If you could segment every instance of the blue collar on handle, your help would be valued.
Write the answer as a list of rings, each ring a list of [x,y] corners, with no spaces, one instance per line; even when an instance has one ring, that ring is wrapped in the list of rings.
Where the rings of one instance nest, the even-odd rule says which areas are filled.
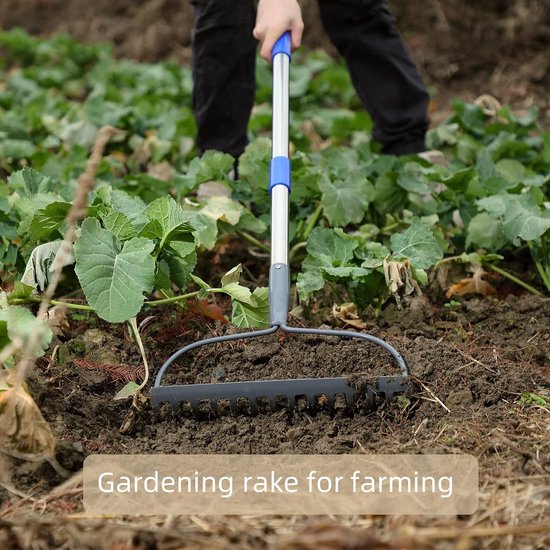
[[[291,34],[287,31],[277,40],[272,50],[272,59],[278,54],[282,53],[286,55],[291,59]]]

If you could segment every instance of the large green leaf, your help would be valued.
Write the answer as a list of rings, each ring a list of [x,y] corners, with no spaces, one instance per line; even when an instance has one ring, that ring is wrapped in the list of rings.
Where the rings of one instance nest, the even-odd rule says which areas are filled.
[[[482,212],[473,217],[468,225],[467,232],[467,248],[472,244],[491,251],[499,250],[506,242],[502,227],[502,222],[496,219],[486,212]]]
[[[39,331],[40,337],[37,343],[37,347],[33,354],[36,357],[43,355],[50,345],[52,337],[52,333],[46,322],[38,319],[27,309],[23,307],[10,305],[6,307],[0,307],[0,349],[10,342],[22,340],[24,347],[27,348],[33,334]]]
[[[482,209],[486,211],[493,216],[499,218],[503,217],[506,211],[507,206],[508,202],[508,196],[505,192],[500,194],[484,198],[477,201],[477,203]]]
[[[409,162],[404,166],[397,179],[397,184],[406,191],[419,194],[427,194],[431,191],[426,182],[426,178],[422,170],[422,168],[418,163]]]
[[[199,230],[195,230],[193,234],[199,244],[209,250],[213,249],[217,242],[218,230],[218,221],[216,217],[205,211],[205,207],[203,204],[187,203],[183,205],[184,212],[194,227],[199,227]]]
[[[502,228],[505,235],[509,241],[517,245],[520,240],[529,241],[534,241],[543,235],[550,227],[550,215],[548,210],[544,211],[539,207],[534,198],[530,193],[525,193],[520,195],[516,195],[507,193],[499,193],[501,194],[476,201],[479,206],[493,216],[502,220]]]
[[[518,245],[520,239],[526,241],[534,241],[543,235],[550,227],[550,211],[546,210],[546,218],[534,199],[530,194],[524,194],[517,197],[510,196],[506,209],[503,222],[503,230],[508,239]]]
[[[243,208],[239,203],[230,198],[221,196],[215,196],[208,199],[206,203],[200,204],[186,203],[183,207],[185,214],[191,222],[195,229],[194,235],[199,243],[207,249],[210,250],[214,247],[217,241],[218,231],[218,222],[224,222],[234,226],[239,222]],[[257,227],[261,229],[262,225]]]
[[[397,184],[397,173],[393,172],[389,172],[381,175],[376,181],[375,186],[375,196],[374,201],[377,209],[383,214],[400,212],[407,203],[407,191]]]
[[[146,204],[140,197],[132,196],[121,190],[113,190],[108,193],[110,202],[107,203],[113,210],[124,214],[138,231],[147,223],[148,219],[145,212],[146,208]]]
[[[190,281],[191,275],[197,263],[197,259],[196,246],[194,242],[174,241],[165,246],[161,254],[160,259],[164,260],[169,269],[169,275],[170,281],[176,284],[180,289],[184,289]]]
[[[51,182],[50,178],[31,168],[27,167],[15,172],[8,177],[8,184],[11,189],[18,190],[25,196],[31,197],[39,193],[47,193],[50,189]]]
[[[337,180],[333,183],[327,178],[322,178],[319,182],[319,186],[323,194],[322,199],[323,211],[333,226],[345,226],[351,223],[360,223],[362,220],[369,202],[373,198],[374,190],[372,185],[365,176],[356,173],[350,175],[344,180]]]
[[[32,156],[36,151],[36,147],[31,141],[27,140],[6,139],[4,140],[0,140],[0,155],[4,158],[24,159]]]
[[[29,226],[29,232],[32,238],[37,241],[49,237],[52,233],[60,228],[65,220],[71,207],[71,203],[55,201],[49,204],[44,208],[38,210],[32,219]]]
[[[234,159],[231,155],[216,151],[210,150],[212,151],[206,151],[199,161],[196,176],[196,182],[201,183],[213,180],[222,180],[226,178],[228,173],[232,168],[234,163]]]
[[[325,228],[316,228],[310,235],[307,247],[308,255],[302,263],[302,272],[298,275],[297,284],[298,292],[301,298],[306,299],[316,291],[324,287],[325,279],[346,282],[369,275],[371,270],[357,264],[354,253],[359,245],[361,239],[348,236],[340,230]]]
[[[517,161],[512,159],[503,159],[497,162],[496,167],[497,172],[512,184],[517,184],[521,183],[526,174],[526,169],[524,165]]]
[[[233,283],[238,283],[243,269],[242,264],[238,264],[233,268],[223,275],[221,282],[222,287],[228,284]]]
[[[261,287],[255,289],[250,298],[250,302],[242,302],[237,300],[233,300],[232,305],[232,320],[233,324],[240,328],[246,328],[250,327],[265,328],[269,323],[269,288]]]
[[[131,223],[127,216],[126,216],[120,212],[111,211],[101,216],[105,229],[111,231],[120,241],[125,241],[137,236],[137,232]]]
[[[424,269],[430,267],[443,257],[443,253],[430,227],[425,224],[418,219],[414,219],[410,227],[404,232],[400,234],[395,234],[390,238],[392,254],[398,260],[405,259],[409,259],[412,265],[416,268]]]
[[[192,233],[196,228],[189,222],[189,217],[178,203],[172,198],[168,196],[153,201],[146,209],[146,214],[149,221],[141,231],[139,236],[159,240],[159,250],[172,241],[187,240],[185,241],[193,240]]]
[[[337,267],[327,266],[321,266],[320,269],[323,272],[332,277],[339,278],[356,278],[365,276],[370,274],[371,270],[363,267],[349,266],[341,266]]]
[[[76,261],[76,273],[89,303],[100,317],[110,322],[123,322],[135,316],[141,310],[145,298],[144,294],[152,290],[155,280],[155,262],[151,254],[155,246],[154,242],[145,238],[133,238],[123,243],[110,231],[102,228],[98,220],[93,218],[88,218],[82,223],[81,233],[74,246]]]
[[[233,299],[250,305],[254,305],[254,302],[251,297],[252,295],[250,289],[239,284],[240,283],[232,282],[227,284],[222,287],[223,291],[227,294]]]
[[[308,240],[307,249],[308,253],[314,257],[322,260],[325,265],[334,267],[345,265],[353,258],[353,251],[357,248],[358,244],[356,240],[346,239],[336,234],[333,229],[317,227],[311,233]]]
[[[323,288],[325,284],[325,281],[320,269],[312,270],[308,270],[303,266],[303,271],[298,274],[297,281],[297,285],[296,285],[300,298],[305,299],[309,298],[313,293]]]
[[[213,219],[222,221],[234,226],[239,222],[244,207],[236,201],[226,196],[214,196],[208,198],[205,206],[202,212],[212,217]]]

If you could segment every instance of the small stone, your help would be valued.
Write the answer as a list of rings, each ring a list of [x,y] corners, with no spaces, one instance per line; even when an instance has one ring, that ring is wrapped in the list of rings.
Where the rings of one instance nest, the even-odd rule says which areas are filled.
[[[217,383],[222,382],[225,380],[226,376],[226,371],[221,367],[217,366],[212,369],[211,374],[211,383]]]

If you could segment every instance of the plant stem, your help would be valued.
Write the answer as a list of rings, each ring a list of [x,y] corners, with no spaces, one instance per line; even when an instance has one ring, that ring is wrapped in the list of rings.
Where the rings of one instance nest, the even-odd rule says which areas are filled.
[[[241,230],[236,230],[237,235],[241,236],[242,237],[250,243],[256,246],[262,250],[263,252],[270,253],[270,247],[267,245],[263,243],[248,233]]]
[[[540,296],[545,295],[537,289],[508,272],[501,268],[493,264],[487,263],[487,265],[496,272],[502,275],[520,286],[524,288],[533,294]]]
[[[153,306],[153,307],[167,304],[176,303],[193,297],[198,295],[200,291],[195,291],[186,294],[172,297],[158,300],[146,301],[145,300],[144,305]]]
[[[380,233],[385,234],[389,233],[396,229],[397,229],[403,225],[404,225],[403,222],[399,221],[401,222],[396,222],[387,226],[383,227],[380,231]]]
[[[550,290],[550,275],[545,269],[541,262],[537,261],[534,261],[540,276],[549,292]]]
[[[290,249],[289,254],[289,263],[291,263],[294,258],[295,254],[300,250],[306,247],[307,246],[307,242],[303,241],[296,244]]]
[[[309,219],[307,224],[303,232],[303,240],[306,241],[314,228],[320,216],[323,209],[322,204],[319,204]]]
[[[540,242],[536,241],[528,241],[528,245],[531,256],[536,266],[540,276],[547,290],[550,292],[550,256],[547,245],[547,241],[544,235],[540,238]]]
[[[94,312],[95,311],[93,307],[88,305],[76,304],[59,300],[52,299],[49,302],[50,305],[67,307],[69,309],[81,310],[86,311]],[[13,305],[24,304],[31,302],[41,303],[42,299],[37,296],[30,296],[26,298],[14,299],[8,302]]]
[[[186,294],[159,300],[145,301],[143,305],[154,307],[167,304],[176,303],[193,297],[199,294],[200,291],[195,291]],[[93,312],[96,310],[91,306],[87,305],[75,304],[68,302],[57,300],[50,300],[49,304],[67,307],[69,309],[73,309]],[[40,303],[42,298],[35,296],[30,296],[23,299],[16,299],[10,300],[10,304],[17,305],[32,302]]]

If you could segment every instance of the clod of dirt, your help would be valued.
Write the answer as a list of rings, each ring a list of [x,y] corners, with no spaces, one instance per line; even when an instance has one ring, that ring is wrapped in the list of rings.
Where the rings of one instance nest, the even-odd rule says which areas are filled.
[[[244,351],[244,357],[249,361],[255,364],[258,363],[265,362],[279,353],[280,353],[280,345],[276,342],[266,343],[266,344],[262,346],[246,345]]]
[[[471,406],[473,404],[474,400],[471,390],[468,388],[459,388],[461,389],[452,390],[447,397],[446,402],[447,406],[453,410],[453,408],[458,408]]]
[[[84,447],[80,441],[75,441],[63,440],[57,442],[55,451],[58,462],[66,469],[70,471],[77,471],[81,469],[85,458],[89,453],[85,451]]]

